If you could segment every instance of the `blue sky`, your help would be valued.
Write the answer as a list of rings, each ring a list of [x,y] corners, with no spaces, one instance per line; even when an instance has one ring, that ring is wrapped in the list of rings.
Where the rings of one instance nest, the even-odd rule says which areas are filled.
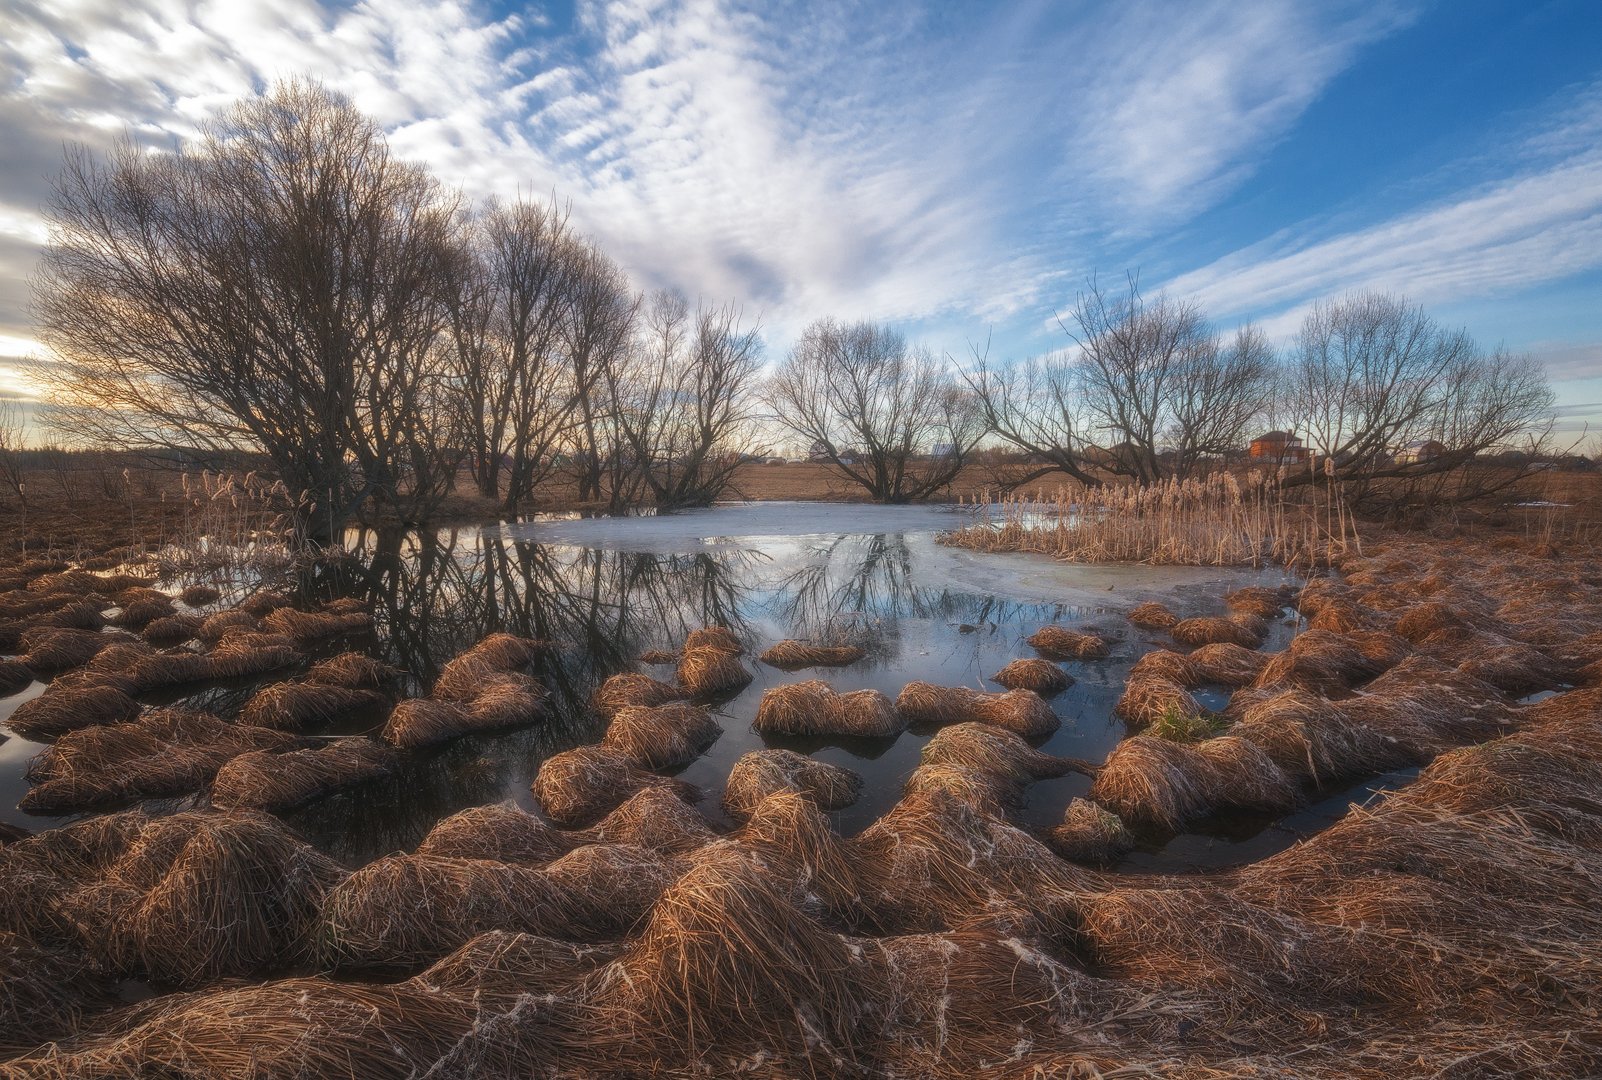
[[[974,4],[619,2],[522,6],[380,0],[347,6],[295,0],[256,5],[230,0],[8,0],[0,31],[0,389],[27,390],[11,359],[34,351],[26,284],[42,235],[38,213],[64,140],[103,144],[125,129],[156,145],[182,137],[217,107],[282,75],[309,74],[345,91],[386,126],[396,147],[472,195],[557,194],[645,288],[671,284],[715,300],[737,299],[763,323],[775,355],[815,316],[882,318],[959,357],[988,337],[992,357],[1022,356],[1062,345],[1054,317],[1088,276],[1138,269],[1146,286],[1195,297],[1222,327],[1252,318],[1286,341],[1313,300],[1359,287],[1401,291],[1485,343],[1533,352],[1547,363],[1571,430],[1602,428],[1602,8],[1596,0],[1348,4],[1325,0]]]

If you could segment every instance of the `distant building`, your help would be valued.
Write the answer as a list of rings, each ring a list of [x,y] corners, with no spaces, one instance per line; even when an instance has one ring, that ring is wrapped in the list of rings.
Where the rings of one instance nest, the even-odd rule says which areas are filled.
[[[1309,456],[1309,451],[1300,438],[1288,432],[1280,431],[1271,431],[1258,437],[1251,442],[1249,449],[1249,456],[1254,459],[1260,459],[1278,462],[1305,462]]]
[[[1435,440],[1423,440],[1410,443],[1396,452],[1393,459],[1399,464],[1411,464],[1431,461],[1439,457],[1447,451],[1445,445]]]

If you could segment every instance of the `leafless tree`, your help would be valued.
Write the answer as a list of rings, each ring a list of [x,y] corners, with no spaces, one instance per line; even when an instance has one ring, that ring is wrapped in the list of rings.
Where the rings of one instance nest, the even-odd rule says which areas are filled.
[[[451,277],[461,269],[451,235],[458,207],[425,170],[393,159],[380,129],[344,98],[314,83],[290,82],[234,106],[182,148],[153,154],[127,141],[101,162],[83,148],[70,150],[49,211],[51,238],[36,290],[40,335],[64,361],[40,372],[74,428],[110,445],[260,449],[290,489],[302,493],[308,535],[327,540],[371,497],[405,504],[410,517],[447,487],[451,464],[436,457],[445,447],[428,413],[448,390],[440,340]]]
[[[1172,374],[1165,414],[1164,440],[1172,452],[1170,474],[1183,478],[1193,474],[1209,460],[1216,460],[1243,447],[1252,429],[1268,413],[1278,372],[1276,353],[1263,332],[1252,324],[1245,324],[1226,342],[1211,334],[1183,353]]]
[[[744,453],[754,452],[752,424],[756,411],[755,389],[760,375],[762,341],[757,327],[741,328],[739,312],[732,306],[691,308],[682,294],[665,290],[654,295],[645,310],[643,331],[631,364],[610,366],[608,384],[616,417],[652,503],[661,510],[709,505],[725,492]]]
[[[1081,371],[1071,353],[1060,351],[1011,364],[992,366],[985,355],[977,355],[974,369],[963,374],[984,412],[988,428],[1003,440],[1038,462],[1036,466],[1012,477],[1013,484],[1024,484],[1057,470],[1090,487],[1100,483],[1094,462],[1105,458],[1092,437],[1090,421],[1085,411]]]
[[[1388,503],[1393,507],[1420,501],[1472,499],[1518,478],[1515,470],[1486,471],[1480,481],[1468,482],[1464,470],[1493,450],[1520,449],[1529,460],[1549,451],[1553,397],[1543,371],[1531,358],[1483,354],[1465,331],[1445,329],[1418,306],[1391,294],[1363,293],[1317,304],[1304,321],[1286,378],[1287,411],[1319,459],[1329,462],[1357,502]],[[1318,481],[1320,472],[1310,469],[1303,480]]]
[[[0,486],[6,490],[21,504],[26,505],[25,451],[24,444],[26,434],[21,404],[15,398],[0,398]]]
[[[925,349],[910,347],[900,332],[868,321],[845,325],[826,318],[810,324],[766,388],[774,421],[805,441],[843,476],[866,489],[877,502],[903,503],[922,498],[951,483],[985,430],[984,411],[972,391],[960,385],[947,366]]]
[[[624,435],[603,394],[594,390],[605,385],[608,369],[625,362],[632,346],[640,299],[629,291],[628,280],[619,266],[591,242],[575,254],[574,275],[562,325],[563,341],[568,354],[574,385],[591,389],[578,395],[570,444],[577,467],[577,493],[580,500],[600,500],[604,492],[614,509],[633,504],[637,480]]]

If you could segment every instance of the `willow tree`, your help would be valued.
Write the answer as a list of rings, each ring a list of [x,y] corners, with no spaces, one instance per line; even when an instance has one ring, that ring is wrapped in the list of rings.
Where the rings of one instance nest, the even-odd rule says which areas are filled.
[[[424,169],[393,158],[380,128],[342,97],[315,83],[288,82],[233,106],[179,148],[152,152],[126,140],[102,160],[81,147],[69,150],[47,213],[51,234],[35,293],[41,337],[60,360],[41,372],[55,404],[76,432],[111,445],[245,450],[263,453],[299,503],[310,536],[328,539],[369,499],[388,501],[412,516],[450,486],[452,433],[438,418],[449,415],[450,384],[442,342],[447,296],[462,267],[462,247],[454,241],[457,203]]]

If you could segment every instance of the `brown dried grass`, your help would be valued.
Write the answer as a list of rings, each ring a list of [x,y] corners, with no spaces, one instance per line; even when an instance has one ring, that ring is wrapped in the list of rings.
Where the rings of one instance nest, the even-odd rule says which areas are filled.
[[[198,635],[203,642],[214,643],[221,640],[228,632],[237,630],[256,631],[262,626],[258,617],[244,610],[235,609],[207,616],[203,621]]]
[[[600,685],[592,696],[592,705],[603,717],[610,718],[624,707],[654,707],[689,697],[687,690],[640,673],[625,672],[611,676]]]
[[[738,653],[714,646],[703,646],[688,646],[684,649],[676,669],[678,684],[692,697],[714,696],[745,687],[754,677],[741,661]]]
[[[618,750],[636,766],[651,769],[671,769],[685,765],[697,758],[722,734],[722,729],[705,709],[684,703],[671,703],[656,707],[626,707],[615,714],[601,742],[602,746]]]
[[[860,796],[863,781],[860,776],[850,770],[783,749],[766,749],[747,753],[739,758],[731,769],[722,799],[723,806],[732,818],[743,821],[748,818],[765,798],[779,792],[794,792],[808,797],[822,810],[830,811],[845,808]]]
[[[1046,832],[1047,841],[1057,854],[1074,861],[1098,865],[1113,863],[1136,846],[1135,839],[1118,815],[1085,798],[1073,798],[1065,810],[1063,821]]]
[[[846,666],[857,662],[866,656],[866,651],[859,646],[847,645],[828,646],[793,640],[784,640],[770,647],[758,657],[761,661],[775,667],[791,671],[814,666]]]
[[[400,758],[392,748],[363,737],[335,739],[317,747],[278,753],[254,751],[235,756],[219,770],[211,786],[211,803],[220,809],[253,809],[268,812],[280,812],[293,809],[332,793],[391,775],[399,766]]]
[[[36,741],[91,727],[126,723],[139,716],[140,706],[130,696],[114,686],[57,687],[53,685],[38,697],[19,704],[6,723],[11,730],[25,738]]]
[[[1194,819],[1224,808],[1287,810],[1297,804],[1297,784],[1257,745],[1243,738],[1229,736],[1208,740],[1193,746],[1138,734],[1118,744],[1099,770],[1088,796],[1127,820],[1149,823],[1175,832]]]
[[[514,1001],[527,995],[552,995],[570,992],[578,981],[618,957],[621,948],[607,943],[581,944],[518,931],[491,930],[478,935],[413,978],[410,983],[428,991],[442,991],[459,994],[501,997]]]
[[[101,633],[97,631],[62,627],[37,627],[22,634],[19,643],[22,654],[21,661],[37,674],[52,674],[83,666],[105,649],[129,641],[125,636]]]
[[[1145,728],[1169,718],[1192,719],[1201,717],[1204,711],[1187,690],[1177,682],[1158,674],[1137,675],[1132,672],[1119,699],[1114,706],[1113,713],[1135,729]]]
[[[1232,730],[1236,735],[1262,748],[1288,775],[1315,782],[1374,774],[1420,761],[1420,749],[1403,743],[1364,724],[1353,722],[1341,707],[1300,689],[1286,690],[1247,708]]]
[[[1128,611],[1127,618],[1131,624],[1143,629],[1164,630],[1169,628],[1179,621],[1177,616],[1160,602],[1145,602]]]
[[[1071,630],[1065,627],[1052,625],[1043,627],[1026,639],[1027,643],[1038,651],[1056,658],[1071,659],[1098,659],[1106,657],[1109,651],[1106,641],[1097,635]]]
[[[213,586],[201,583],[194,583],[183,588],[179,594],[179,599],[185,604],[192,607],[201,607],[217,601],[221,595],[220,590]]]
[[[626,755],[612,748],[591,745],[578,747],[552,756],[541,765],[531,788],[542,810],[552,821],[569,828],[587,826],[643,788],[659,785],[690,801],[700,794],[692,785],[637,768]]]
[[[1182,620],[1169,629],[1171,637],[1180,644],[1193,647],[1227,642],[1248,649],[1254,649],[1261,645],[1265,636],[1265,630],[1257,616],[1244,615],[1227,618],[1219,617],[1196,617]]]
[[[421,855],[542,865],[564,854],[579,842],[575,837],[556,829],[538,817],[508,802],[462,810],[438,822],[418,846],[417,853]]]
[[[415,750],[445,742],[471,731],[472,725],[468,710],[460,704],[430,699],[412,698],[397,703],[391,712],[381,732],[381,739],[401,749]]]
[[[990,677],[991,681],[1009,689],[1024,689],[1031,690],[1044,696],[1061,692],[1073,684],[1073,680],[1057,663],[1041,658],[1020,658],[1011,661],[995,674]]]
[[[683,648],[684,652],[704,648],[714,648],[737,654],[743,654],[745,650],[743,643],[729,628],[721,626],[713,626],[692,631],[687,637]]]
[[[1169,649],[1159,648],[1146,653],[1137,659],[1130,669],[1127,681],[1132,682],[1149,677],[1161,678],[1183,687],[1199,686],[1205,681],[1197,664],[1191,660],[1189,655]]]
[[[1194,666],[1201,682],[1232,687],[1246,686],[1256,681],[1270,661],[1268,655],[1230,643],[1218,643],[1203,646],[1193,651],[1188,658]]]
[[[349,713],[375,709],[387,704],[388,698],[374,692],[300,682],[281,682],[264,687],[250,698],[241,710],[239,718],[242,723],[285,731],[304,731],[312,727],[327,723]]]
[[[670,854],[682,854],[697,849],[717,838],[707,820],[671,788],[653,785],[642,788],[581,835],[594,842],[632,845]]]
[[[344,634],[360,632],[371,628],[371,615],[364,611],[342,613],[326,611],[304,612],[285,606],[271,611],[263,619],[263,624],[268,631],[283,634],[297,642],[309,642]]]
[[[882,693],[870,689],[840,693],[818,679],[772,687],[763,693],[752,727],[760,733],[881,738],[894,737],[906,728],[906,721],[894,704]]]
[[[392,666],[357,652],[345,652],[314,664],[305,676],[305,682],[314,685],[344,687],[350,689],[379,690],[391,686],[400,678],[401,672]]]
[[[204,623],[202,617],[186,613],[178,613],[153,620],[146,625],[141,632],[141,637],[146,641],[158,644],[176,644],[197,638]]]
[[[86,1007],[103,1004],[108,995],[102,976],[80,951],[49,949],[26,936],[0,929],[0,1053],[16,1053],[71,1034],[79,1028]]]
[[[1018,689],[999,694],[986,693],[963,687],[943,687],[916,681],[906,685],[896,699],[896,708],[908,722],[938,725],[966,722],[990,723],[1027,737],[1051,734],[1060,726],[1060,721],[1047,703],[1034,691]]]
[[[1256,586],[1246,586],[1227,593],[1224,598],[1225,605],[1232,612],[1248,614],[1263,619],[1274,619],[1282,613],[1287,601],[1284,592],[1278,589]]]
[[[28,687],[34,680],[34,673],[26,664],[19,660],[0,659],[0,697],[10,696]]]

